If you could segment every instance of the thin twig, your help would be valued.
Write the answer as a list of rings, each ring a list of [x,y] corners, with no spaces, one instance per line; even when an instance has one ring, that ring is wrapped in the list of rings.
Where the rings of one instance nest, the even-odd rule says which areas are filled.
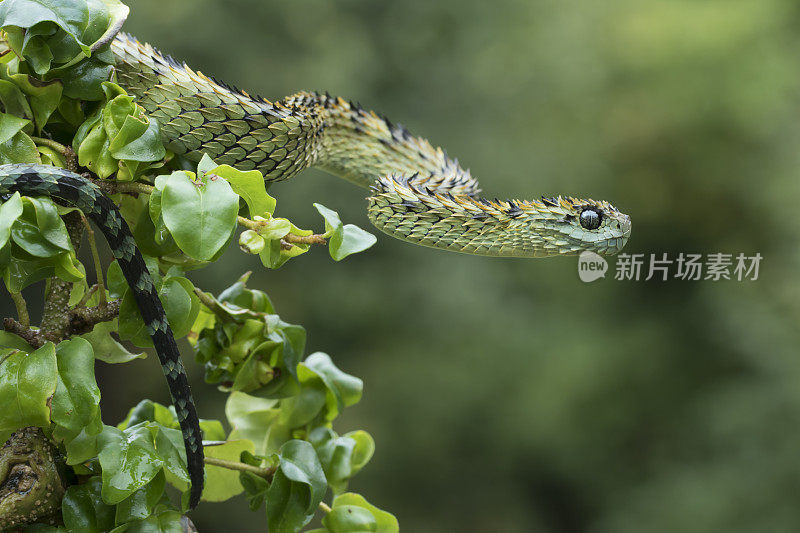
[[[20,325],[25,328],[30,328],[30,318],[25,300],[20,293],[16,292],[10,292],[10,296],[16,307],[18,317]]]
[[[78,303],[74,306],[75,308],[84,307],[93,294],[99,287],[95,284],[90,287],[83,296]]]
[[[81,213],[81,217],[86,230],[89,244],[94,263],[96,278],[96,286],[99,292],[99,306],[103,307],[107,304],[106,293],[103,280],[103,273],[100,258],[95,239],[95,233],[86,217]]]
[[[238,224],[252,230],[256,231],[266,225],[266,221],[255,221],[238,215],[237,220]]]
[[[324,236],[319,234],[314,234],[306,236],[302,236],[289,233],[283,237],[283,240],[289,243],[298,244],[326,244],[326,240]]]
[[[117,192],[122,193],[130,193],[151,194],[155,189],[155,187],[144,183],[136,182],[119,182],[107,184]]]
[[[326,240],[324,236],[320,234],[314,234],[306,236],[294,235],[296,234],[288,233],[281,239],[287,243],[296,244],[326,244]],[[269,223],[265,220],[261,221],[255,221],[238,215],[237,220],[238,224],[249,229],[257,232]]]
[[[249,472],[265,479],[270,479],[274,474],[277,469],[276,467],[258,467],[239,462],[210,457],[206,456],[204,459],[205,464],[244,472]]]
[[[48,147],[62,155],[66,160],[67,168],[73,171],[77,171],[77,156],[74,150],[70,147],[48,138],[32,136],[30,138],[37,144]]]

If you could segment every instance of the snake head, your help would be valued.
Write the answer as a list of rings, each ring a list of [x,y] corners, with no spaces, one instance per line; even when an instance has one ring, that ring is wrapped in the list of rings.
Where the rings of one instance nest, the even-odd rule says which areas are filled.
[[[608,202],[564,196],[559,196],[529,203],[526,207],[530,207],[536,213],[531,213],[532,224],[538,228],[538,233],[544,235],[543,242],[537,242],[540,255],[574,255],[586,250],[605,255],[612,255],[621,251],[629,238],[631,230],[631,221],[629,216],[622,213]]]

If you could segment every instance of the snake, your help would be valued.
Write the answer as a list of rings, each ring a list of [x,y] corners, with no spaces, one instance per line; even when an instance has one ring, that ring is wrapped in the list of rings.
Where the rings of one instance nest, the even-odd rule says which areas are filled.
[[[586,251],[610,255],[622,250],[631,232],[631,218],[606,201],[561,195],[531,200],[490,200],[480,197],[478,182],[443,150],[412,134],[404,127],[351,101],[318,92],[298,92],[279,101],[270,101],[207,76],[127,34],[119,33],[110,44],[115,60],[113,77],[159,125],[165,147],[198,162],[205,153],[219,164],[227,164],[244,171],[258,169],[269,183],[287,180],[310,166],[320,168],[370,190],[367,200],[368,220],[382,232],[410,243],[469,254],[502,257],[540,257],[577,254]],[[130,230],[114,202],[94,182],[72,171],[47,165],[15,164],[0,166],[0,194],[44,195],[78,208],[100,228],[134,296],[164,372],[183,437],[190,480],[190,508],[194,508],[201,498],[204,481],[204,454],[198,416],[180,354],[154,284]]]

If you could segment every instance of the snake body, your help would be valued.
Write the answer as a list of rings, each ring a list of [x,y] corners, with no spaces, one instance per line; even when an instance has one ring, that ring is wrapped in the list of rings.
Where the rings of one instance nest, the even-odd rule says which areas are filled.
[[[409,133],[406,129],[339,97],[304,91],[274,103],[217,82],[123,33],[111,45],[117,61],[117,80],[160,125],[168,148],[198,160],[204,152],[220,163],[229,164],[243,170],[258,169],[268,181],[284,180],[313,165],[372,190],[367,207],[370,221],[381,230],[397,238],[421,245],[480,255],[525,257],[573,254],[588,250],[603,254],[618,253],[626,243],[631,228],[630,219],[607,202],[563,196],[529,201],[489,201],[478,197],[479,188],[476,180],[443,150]]]
[[[630,233],[630,219],[607,202],[563,196],[527,201],[490,201],[480,198],[477,181],[444,152],[392,122],[355,104],[327,94],[302,92],[276,102],[253,96],[203,75],[123,33],[110,44],[116,60],[116,79],[159,124],[166,144],[172,150],[197,161],[205,152],[218,163],[234,165],[241,170],[258,169],[270,183],[287,179],[314,165],[372,190],[368,200],[368,215],[374,226],[393,236],[412,243],[466,253],[496,256],[537,257],[581,252],[616,253],[624,246]],[[199,503],[204,479],[202,436],[187,379],[172,332],[148,270],[132,236],[116,205],[94,184],[74,172],[45,165],[1,165],[0,170],[0,195],[14,192],[34,196],[48,196],[81,209],[101,229],[129,285],[159,357],[170,390],[184,439],[191,482],[190,507]]]

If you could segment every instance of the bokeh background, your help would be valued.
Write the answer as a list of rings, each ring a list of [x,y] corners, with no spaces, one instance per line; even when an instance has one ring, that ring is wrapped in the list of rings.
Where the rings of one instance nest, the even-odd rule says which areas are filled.
[[[560,193],[608,199],[634,220],[628,253],[760,253],[764,256],[758,281],[579,281],[575,259],[523,260],[472,257],[408,245],[381,234],[374,249],[336,264],[319,248],[273,272],[233,248],[223,262],[191,275],[198,286],[217,292],[245,270],[254,270],[251,285],[267,291],[284,319],[307,327],[310,351],[327,351],[341,368],[366,380],[363,400],[338,420],[337,431],[365,428],[377,441],[377,454],[350,487],[398,516],[404,532],[783,532],[800,530],[800,286],[798,282],[800,218],[800,4],[791,0],[437,0],[169,0],[135,0],[126,29],[196,68],[274,100],[301,89],[329,90],[383,113],[459,157],[492,197],[533,197]],[[318,171],[310,171],[273,189],[280,213],[304,227],[322,228],[314,200],[339,211],[344,220],[368,228],[363,191]],[[160,372],[152,357],[124,368],[101,366],[104,418],[113,423],[143,396],[169,401]],[[200,531],[264,531],[264,516],[237,502],[204,505],[193,514]],[[201,414],[222,418],[224,396],[203,383],[200,368],[191,371]]]

